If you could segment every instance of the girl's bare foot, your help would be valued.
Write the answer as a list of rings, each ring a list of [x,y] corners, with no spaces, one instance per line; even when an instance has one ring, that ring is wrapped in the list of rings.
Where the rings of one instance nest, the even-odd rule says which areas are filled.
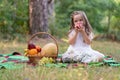
[[[98,60],[98,62],[102,62],[103,61],[103,57],[99,57]]]
[[[87,67],[88,65],[88,63],[82,63],[83,65],[83,67]]]

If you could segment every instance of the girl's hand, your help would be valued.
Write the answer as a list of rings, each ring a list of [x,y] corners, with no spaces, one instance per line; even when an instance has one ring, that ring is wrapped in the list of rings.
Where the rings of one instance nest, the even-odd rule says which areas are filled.
[[[77,27],[75,27],[75,32],[78,33],[79,32]]]
[[[83,24],[79,24],[77,25],[76,25],[75,29],[80,32],[86,31],[85,30],[85,26],[84,28]]]
[[[82,22],[78,22],[76,23],[75,24],[75,29],[79,31],[79,32],[84,31],[84,27],[85,28]]]
[[[79,24],[75,24],[74,29],[75,27],[75,32],[78,33],[79,31],[78,32]]]
[[[81,25],[77,30],[80,32],[81,32],[85,31],[85,27]]]

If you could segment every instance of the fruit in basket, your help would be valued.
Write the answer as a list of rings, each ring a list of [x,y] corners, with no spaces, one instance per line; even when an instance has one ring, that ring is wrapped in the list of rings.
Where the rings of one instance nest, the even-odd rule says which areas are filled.
[[[31,49],[35,49],[36,47],[33,43],[29,43],[28,46],[29,51]]]
[[[29,51],[28,49],[28,54],[31,55],[33,55],[38,54],[37,49],[30,49]]]
[[[28,49],[24,49],[24,55],[26,56],[28,53]]]
[[[41,65],[43,65],[49,63],[54,63],[56,61],[52,58],[44,57],[43,58],[39,60],[38,64]]]
[[[43,47],[41,51],[41,55],[44,56],[49,56],[56,55],[57,57],[57,48],[56,44],[52,43],[49,43],[44,46]]]
[[[36,48],[38,52],[41,52],[41,47],[36,45]]]

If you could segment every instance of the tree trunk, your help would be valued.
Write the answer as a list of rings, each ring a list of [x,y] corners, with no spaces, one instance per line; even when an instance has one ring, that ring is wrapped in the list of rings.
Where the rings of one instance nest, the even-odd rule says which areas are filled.
[[[111,19],[111,13],[109,9],[108,14],[108,32],[107,30],[108,34],[110,31],[111,23],[110,25],[111,21],[110,23]]]
[[[49,6],[48,6],[51,2],[53,0],[29,0],[29,26],[30,34],[33,34],[37,32],[48,32],[48,16],[49,12],[48,9],[49,11]]]

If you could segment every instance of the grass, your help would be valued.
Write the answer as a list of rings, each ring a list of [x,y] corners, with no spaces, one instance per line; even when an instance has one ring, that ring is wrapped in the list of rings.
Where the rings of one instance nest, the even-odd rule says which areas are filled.
[[[37,67],[33,67],[26,65],[25,66],[25,67],[21,69],[7,70],[1,69],[0,72],[0,80],[120,80],[120,67],[111,67],[107,66],[99,67],[93,67],[81,68],[83,67],[75,68],[68,68],[70,69],[62,68],[56,68],[40,67],[42,66]],[[94,49],[103,53],[106,55],[111,55],[113,56],[115,60],[120,61],[119,59],[120,57],[120,43],[109,41],[93,41],[92,45],[91,45],[93,49]],[[14,40],[15,41],[10,42],[6,42],[2,41],[0,43],[0,53],[4,53],[3,54],[7,53],[11,53],[15,51],[22,53],[24,53],[24,49],[26,49],[28,43],[22,42],[21,43]],[[68,46],[67,42],[59,41],[58,46],[59,44],[59,53],[64,53],[66,50]]]

